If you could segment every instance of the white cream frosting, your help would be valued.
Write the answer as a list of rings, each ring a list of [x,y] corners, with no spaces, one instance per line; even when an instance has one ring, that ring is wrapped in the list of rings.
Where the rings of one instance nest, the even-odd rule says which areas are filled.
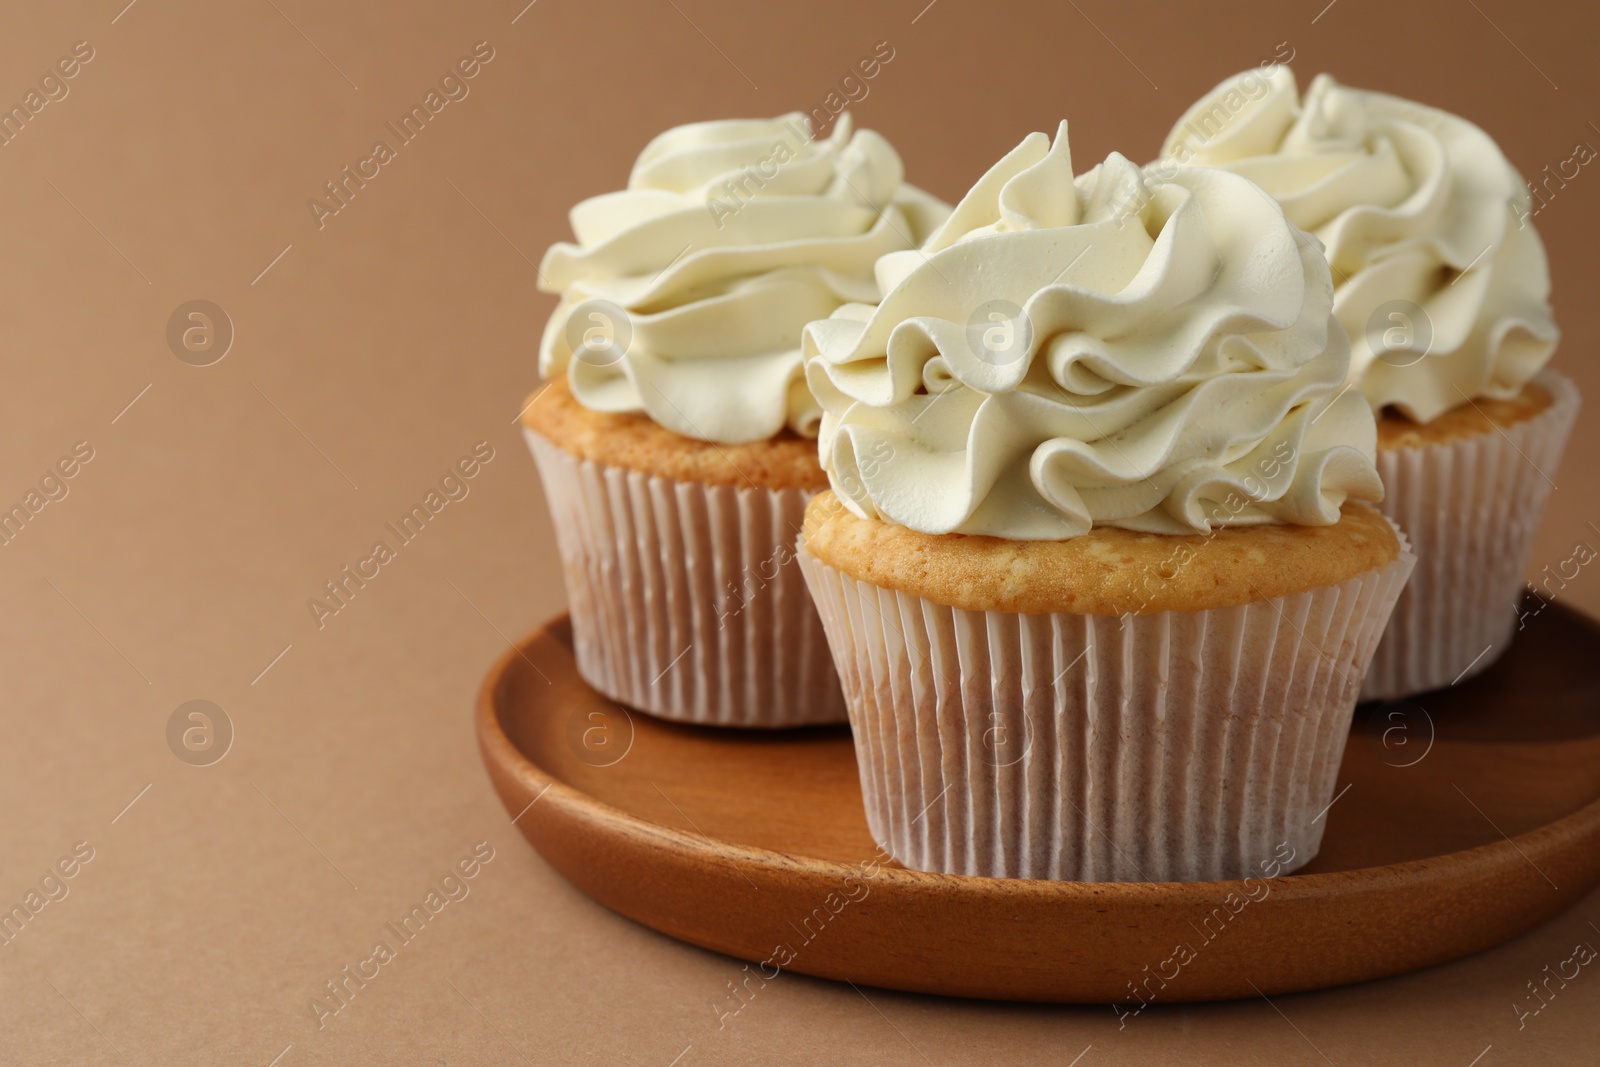
[[[593,411],[641,412],[684,436],[730,444],[768,439],[786,427],[814,437],[820,413],[805,384],[800,351],[801,328],[848,302],[877,300],[872,264],[884,253],[916,246],[950,211],[947,205],[903,182],[902,162],[887,141],[872,130],[853,131],[849,115],[841,115],[828,139],[812,139],[808,117],[798,112],[774,119],[715,121],[677,127],[654,138],[637,159],[626,189],[585,200],[570,211],[576,244],[557,243],[543,257],[541,289],[562,295],[541,339],[540,372],[546,379],[565,374],[578,401]]]
[[[1331,524],[1347,498],[1380,499],[1372,412],[1354,391],[1339,396],[1348,368],[1348,345],[1331,317],[1332,283],[1319,246],[1288,223],[1281,209],[1247,182],[1226,172],[1187,167],[1162,180],[1116,154],[1075,181],[1064,122],[1054,140],[1034,132],[982,177],[920,250],[890,254],[877,264],[884,297],[879,306],[849,305],[804,332],[808,380],[823,409],[819,451],[834,489],[853,511],[929,533],[985,534],[1017,539],[1065,539],[1104,525],[1172,534],[1259,523]],[[1007,352],[1005,323],[975,314],[997,300],[1021,310],[1009,334],[1024,340]]]
[[[1550,284],[1545,251],[1528,218],[1530,198],[1520,177],[1487,133],[1457,116],[1392,96],[1342,87],[1326,74],[1317,76],[1301,101],[1290,69],[1273,67],[1232,77],[1192,106],[1167,138],[1162,159],[1224,168],[1249,178],[1279,200],[1292,223],[1320,238],[1326,247],[1336,284],[1334,310],[1352,339],[1352,375],[1376,410],[1391,404],[1422,423],[1477,396],[1513,397],[1550,357],[1559,337],[1548,302]]]

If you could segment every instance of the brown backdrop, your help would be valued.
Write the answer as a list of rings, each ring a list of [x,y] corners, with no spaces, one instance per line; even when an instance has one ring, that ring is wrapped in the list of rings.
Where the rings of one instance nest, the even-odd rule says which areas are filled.
[[[913,180],[950,199],[1026,133],[1068,117],[1080,166],[1114,149],[1143,160],[1192,98],[1226,75],[1292,47],[1301,81],[1322,69],[1472,116],[1529,175],[1600,142],[1593,5],[1476,0],[1178,4],[826,3],[779,5],[692,0],[317,4],[306,0],[102,0],[11,5],[0,17],[0,100],[37,108],[0,152],[0,505],[19,503],[78,441],[94,454],[0,552],[0,663],[5,691],[0,769],[0,903],[20,902],[78,841],[93,853],[0,951],[0,1060],[10,1063],[628,1063],[1380,1063],[1582,1063],[1599,1039],[1600,977],[1580,978],[1521,1032],[1509,1005],[1577,940],[1599,941],[1600,897],[1525,939],[1470,961],[1393,981],[1275,1002],[1153,1010],[1119,1033],[1112,1012],[946,1002],[786,977],[720,1031],[713,1010],[740,965],[669,941],[598,909],[554,875],[512,831],[482,777],[468,722],[475,681],[509,638],[560,610],[563,594],[535,474],[511,421],[533,380],[537,332],[554,301],[534,291],[534,265],[579,197],[618,187],[647,138],[683,120],[815,108],[880,40],[895,49],[854,114],[898,144]],[[1563,369],[1597,397],[1599,176],[1584,169],[1537,219],[1553,259]],[[459,500],[319,630],[305,604],[480,440],[496,454]],[[481,840],[496,852],[433,924],[320,1031],[308,1003]],[[320,228],[307,204],[480,41],[494,52],[468,87]],[[1533,569],[1600,541],[1600,421],[1589,418],[1569,450]],[[168,718],[192,698],[220,705],[236,733],[226,760],[188,767],[168,749]],[[223,308],[235,332],[225,359],[204,368],[180,362],[168,342],[168,317],[198,298]],[[1562,595],[1600,613],[1600,580],[1588,569]],[[28,97],[78,42],[87,60]]]

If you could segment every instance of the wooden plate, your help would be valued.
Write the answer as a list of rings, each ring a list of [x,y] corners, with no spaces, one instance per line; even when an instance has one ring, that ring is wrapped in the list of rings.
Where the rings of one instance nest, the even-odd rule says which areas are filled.
[[[606,907],[673,937],[751,962],[750,971],[772,978],[778,968],[887,988],[981,998],[1100,1003],[1215,999],[1304,990],[1376,978],[1445,962],[1506,941],[1565,910],[1600,881],[1600,626],[1553,605],[1533,620],[1501,662],[1472,682],[1404,704],[1358,707],[1320,855],[1302,871],[1264,883],[1070,883],[947,876],[904,870],[884,858],[867,832],[849,731],[842,727],[773,734],[674,726],[604,701],[578,677],[564,617],[534,632],[494,667],[481,691],[477,721],[481,749],[495,787],[522,834],[572,883]]]

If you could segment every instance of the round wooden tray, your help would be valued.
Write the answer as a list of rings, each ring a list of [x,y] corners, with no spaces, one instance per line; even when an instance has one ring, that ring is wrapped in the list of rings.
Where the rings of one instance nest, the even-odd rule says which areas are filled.
[[[1468,684],[1402,704],[1358,707],[1320,855],[1309,866],[1268,883],[1070,883],[949,876],[905,870],[885,859],[866,830],[850,733],[843,727],[773,734],[675,726],[599,698],[577,674],[565,617],[538,629],[497,663],[482,687],[477,716],[480,747],[495,787],[517,827],[556,869],[595,901],[672,937],[748,961],[767,980],[780,969],[895,989],[983,998],[1131,1004],[1228,998],[1305,990],[1381,977],[1445,962],[1501,943],[1560,913],[1600,882],[1600,626],[1554,605],[1534,620],[1502,661]]]

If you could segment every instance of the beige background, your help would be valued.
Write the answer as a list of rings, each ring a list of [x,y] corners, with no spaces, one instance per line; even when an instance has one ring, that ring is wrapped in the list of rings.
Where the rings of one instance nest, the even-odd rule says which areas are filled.
[[[505,643],[561,609],[563,596],[535,471],[510,423],[534,377],[535,336],[553,300],[535,292],[533,266],[578,197],[618,187],[646,138],[684,120],[814,107],[879,40],[896,50],[855,113],[898,143],[913,180],[950,199],[1025,133],[1071,118],[1074,154],[1084,166],[1114,149],[1145,159],[1193,96],[1289,42],[1302,81],[1321,68],[1475,117],[1530,175],[1600,140],[1593,5],[1476,0],[1178,4],[909,2],[773,5],[687,0],[320,4],[302,0],[10,3],[0,15],[0,102],[18,101],[74,42],[88,40],[96,56],[0,155],[0,502],[9,508],[78,440],[96,457],[0,554],[0,903],[16,902],[80,839],[95,856],[0,954],[0,1062],[24,1064],[409,1064],[1148,1063],[1590,1063],[1600,1037],[1600,976],[1586,973],[1519,1033],[1510,1004],[1579,940],[1600,941],[1600,897],[1502,950],[1422,974],[1324,994],[1149,1012],[1120,1033],[1110,1010],[966,1004],[784,977],[720,1032],[712,1008],[740,965],[659,937],[595,906],[557,877],[513,832],[483,778],[468,719],[476,681]],[[1564,340],[1556,363],[1598,397],[1600,175],[1584,170],[1537,219],[1552,256]],[[497,456],[422,536],[319,631],[305,603],[481,439]],[[305,203],[480,40],[496,56],[429,128],[319,231]],[[497,850],[470,888],[320,1032],[307,1003],[480,840]],[[1570,449],[1535,554],[1535,569],[1600,536],[1600,421],[1588,420]],[[164,338],[169,314],[195,297],[222,305],[238,333],[226,359],[202,369],[178,361]],[[185,766],[163,733],[173,708],[195,697],[217,702],[237,729],[232,751],[214,767]],[[1563,597],[1600,613],[1600,578],[1586,569]]]

